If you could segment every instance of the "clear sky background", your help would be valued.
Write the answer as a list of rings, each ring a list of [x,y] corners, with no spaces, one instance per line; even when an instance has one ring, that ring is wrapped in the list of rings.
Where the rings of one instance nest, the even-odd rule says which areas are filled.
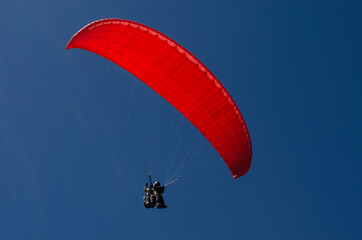
[[[361,53],[362,33],[361,1],[168,1],[139,1],[133,0],[89,1],[0,0],[0,239],[276,239],[362,239],[361,93],[362,89]],[[170,37],[190,51],[216,75],[229,92],[241,110],[250,131],[253,147],[253,160],[250,172],[235,181],[218,154],[199,132],[168,103],[129,73],[100,56],[81,50],[65,50],[66,43],[84,25],[101,18],[121,18],[136,21],[154,28]],[[164,195],[168,210],[145,209],[142,204],[143,188],[148,170],[163,183],[181,162],[188,163],[181,171],[181,180],[169,186]]]

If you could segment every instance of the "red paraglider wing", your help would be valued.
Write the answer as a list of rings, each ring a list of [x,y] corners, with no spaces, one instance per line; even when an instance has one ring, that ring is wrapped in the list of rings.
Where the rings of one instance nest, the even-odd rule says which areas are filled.
[[[74,35],[65,49],[76,48],[85,49],[103,56],[131,73],[141,80],[164,98],[183,114],[209,141],[219,153],[229,168],[235,179],[247,173],[251,164],[252,150],[250,137],[246,125],[240,112],[234,101],[225,89],[212,73],[197,59],[189,52],[174,41],[157,31],[146,26],[132,21],[117,19],[104,19],[89,24]]]

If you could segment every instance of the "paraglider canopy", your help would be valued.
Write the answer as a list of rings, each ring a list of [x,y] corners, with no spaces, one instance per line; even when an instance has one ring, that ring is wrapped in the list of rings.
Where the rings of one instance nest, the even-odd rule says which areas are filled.
[[[171,39],[159,32],[147,26],[131,21],[119,19],[104,19],[89,24],[74,35],[65,49],[76,48],[84,49],[98,54],[110,60],[134,75],[163,97],[177,109],[204,135],[219,153],[229,168],[235,179],[247,173],[251,165],[252,151],[250,136],[243,118],[237,106],[230,95],[215,76],[194,56],[184,48]]]

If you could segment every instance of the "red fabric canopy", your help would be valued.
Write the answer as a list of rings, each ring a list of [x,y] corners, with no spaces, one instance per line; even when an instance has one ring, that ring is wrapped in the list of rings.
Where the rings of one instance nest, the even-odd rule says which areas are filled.
[[[74,35],[65,49],[76,48],[85,49],[98,54],[110,60],[134,75],[163,97],[177,109],[204,135],[219,153],[229,168],[235,179],[247,173],[251,165],[252,151],[250,136],[243,118],[237,106],[227,91],[211,72],[193,55],[174,41],[161,33],[144,25],[132,21],[117,19],[104,19],[89,24]]]

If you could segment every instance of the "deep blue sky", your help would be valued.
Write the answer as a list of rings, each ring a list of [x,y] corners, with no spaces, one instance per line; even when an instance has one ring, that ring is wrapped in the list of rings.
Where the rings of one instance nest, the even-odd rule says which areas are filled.
[[[90,1],[2,1],[0,8],[0,239],[362,239],[362,220],[361,93],[362,5],[360,1],[181,1],[138,1],[134,0]],[[253,162],[248,174],[235,181],[217,153],[196,129],[165,101],[132,75],[100,56],[81,50],[65,50],[66,42],[84,25],[102,18],[123,18],[143,23],[169,36],[194,54],[218,77],[239,106],[250,131],[253,147]],[[146,210],[142,205],[142,192],[149,165],[154,176],[162,181],[190,151],[189,163],[181,173],[181,180],[168,188],[165,194],[168,210]],[[174,168],[167,166],[174,160]]]

